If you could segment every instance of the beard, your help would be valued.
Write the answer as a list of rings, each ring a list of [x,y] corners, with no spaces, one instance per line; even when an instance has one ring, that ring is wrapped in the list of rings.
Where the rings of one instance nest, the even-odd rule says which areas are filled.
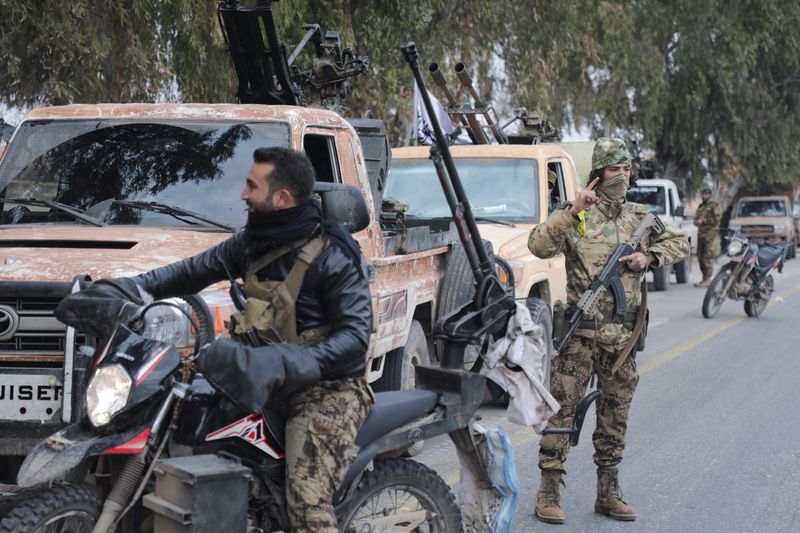
[[[252,202],[248,200],[247,202],[247,207],[248,213],[261,214],[268,214],[272,213],[276,211],[274,204],[270,195],[269,194],[263,202],[259,203]]]

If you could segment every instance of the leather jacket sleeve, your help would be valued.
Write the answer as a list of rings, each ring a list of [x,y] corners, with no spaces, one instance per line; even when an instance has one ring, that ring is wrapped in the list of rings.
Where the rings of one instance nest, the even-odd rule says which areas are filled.
[[[134,281],[157,299],[196,293],[212,284],[229,278],[225,271],[226,267],[232,276],[239,277],[244,274],[245,243],[243,231],[240,231],[227,240],[193,257],[161,267],[135,277]]]
[[[366,365],[366,356],[372,325],[372,317],[369,284],[363,259],[358,266],[340,249],[333,245],[323,257],[321,268],[320,302],[328,322],[333,327],[332,332],[319,342],[307,348],[320,365],[322,380],[364,375]]]

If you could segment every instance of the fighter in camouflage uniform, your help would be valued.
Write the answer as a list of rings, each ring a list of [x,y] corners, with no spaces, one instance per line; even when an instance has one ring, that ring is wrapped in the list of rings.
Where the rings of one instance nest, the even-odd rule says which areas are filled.
[[[577,405],[583,396],[591,377],[595,374],[601,395],[597,402],[597,427],[593,435],[594,460],[599,469],[595,511],[619,520],[635,520],[636,512],[621,499],[617,477],[617,466],[622,459],[629,408],[638,379],[634,350],[620,361],[619,356],[629,344],[641,301],[642,270],[651,265],[666,265],[680,260],[689,254],[689,242],[683,234],[669,229],[660,235],[652,235],[643,249],[623,258],[628,267],[622,278],[629,313],[622,324],[611,323],[613,296],[609,291],[602,298],[600,308],[607,320],[582,322],[574,337],[553,360],[551,375],[551,392],[561,405],[561,409],[550,421],[548,427],[571,427]],[[580,296],[600,273],[616,244],[627,241],[649,209],[643,205],[626,202],[625,195],[630,183],[630,153],[622,140],[602,137],[595,145],[589,186],[581,193],[573,204],[567,203],[555,210],[546,221],[531,232],[528,245],[531,252],[538,257],[547,258],[563,253],[566,259],[568,312],[572,312]],[[539,466],[542,471],[541,487],[537,495],[536,514],[541,521],[562,524],[566,518],[559,501],[559,489],[569,447],[566,435],[545,435],[540,442]]]
[[[706,188],[701,191],[702,202],[695,212],[694,223],[698,228],[698,243],[697,248],[698,260],[703,278],[700,283],[695,284],[695,287],[708,287],[713,276],[713,269],[714,261],[720,253],[720,236],[719,231],[722,214],[721,206],[715,201],[711,200],[711,190]]]

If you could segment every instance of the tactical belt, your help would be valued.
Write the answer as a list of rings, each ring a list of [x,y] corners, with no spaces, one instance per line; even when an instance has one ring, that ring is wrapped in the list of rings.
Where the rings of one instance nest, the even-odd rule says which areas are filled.
[[[613,309],[610,309],[603,312],[603,320],[585,319],[580,321],[577,328],[579,330],[596,330],[604,324],[613,323],[621,323],[614,320]],[[628,309],[629,310],[621,322],[624,327],[630,331],[634,330],[639,309],[639,305]],[[576,310],[575,308],[569,308],[567,311],[567,316],[571,316]]]

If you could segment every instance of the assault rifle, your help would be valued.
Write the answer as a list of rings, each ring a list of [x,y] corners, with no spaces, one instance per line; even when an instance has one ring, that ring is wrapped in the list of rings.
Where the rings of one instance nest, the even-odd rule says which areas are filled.
[[[660,234],[665,231],[665,227],[659,218],[652,213],[648,213],[640,223],[628,241],[617,245],[609,258],[607,263],[600,274],[582,295],[577,304],[577,309],[572,315],[569,320],[567,329],[561,338],[553,339],[555,348],[558,352],[567,344],[572,337],[580,322],[585,318],[595,318],[602,320],[603,316],[598,307],[601,297],[607,289],[611,288],[614,297],[615,307],[613,318],[615,322],[621,323],[627,313],[627,303],[620,277],[627,265],[619,261],[620,258],[634,253],[642,241],[651,233]]]

